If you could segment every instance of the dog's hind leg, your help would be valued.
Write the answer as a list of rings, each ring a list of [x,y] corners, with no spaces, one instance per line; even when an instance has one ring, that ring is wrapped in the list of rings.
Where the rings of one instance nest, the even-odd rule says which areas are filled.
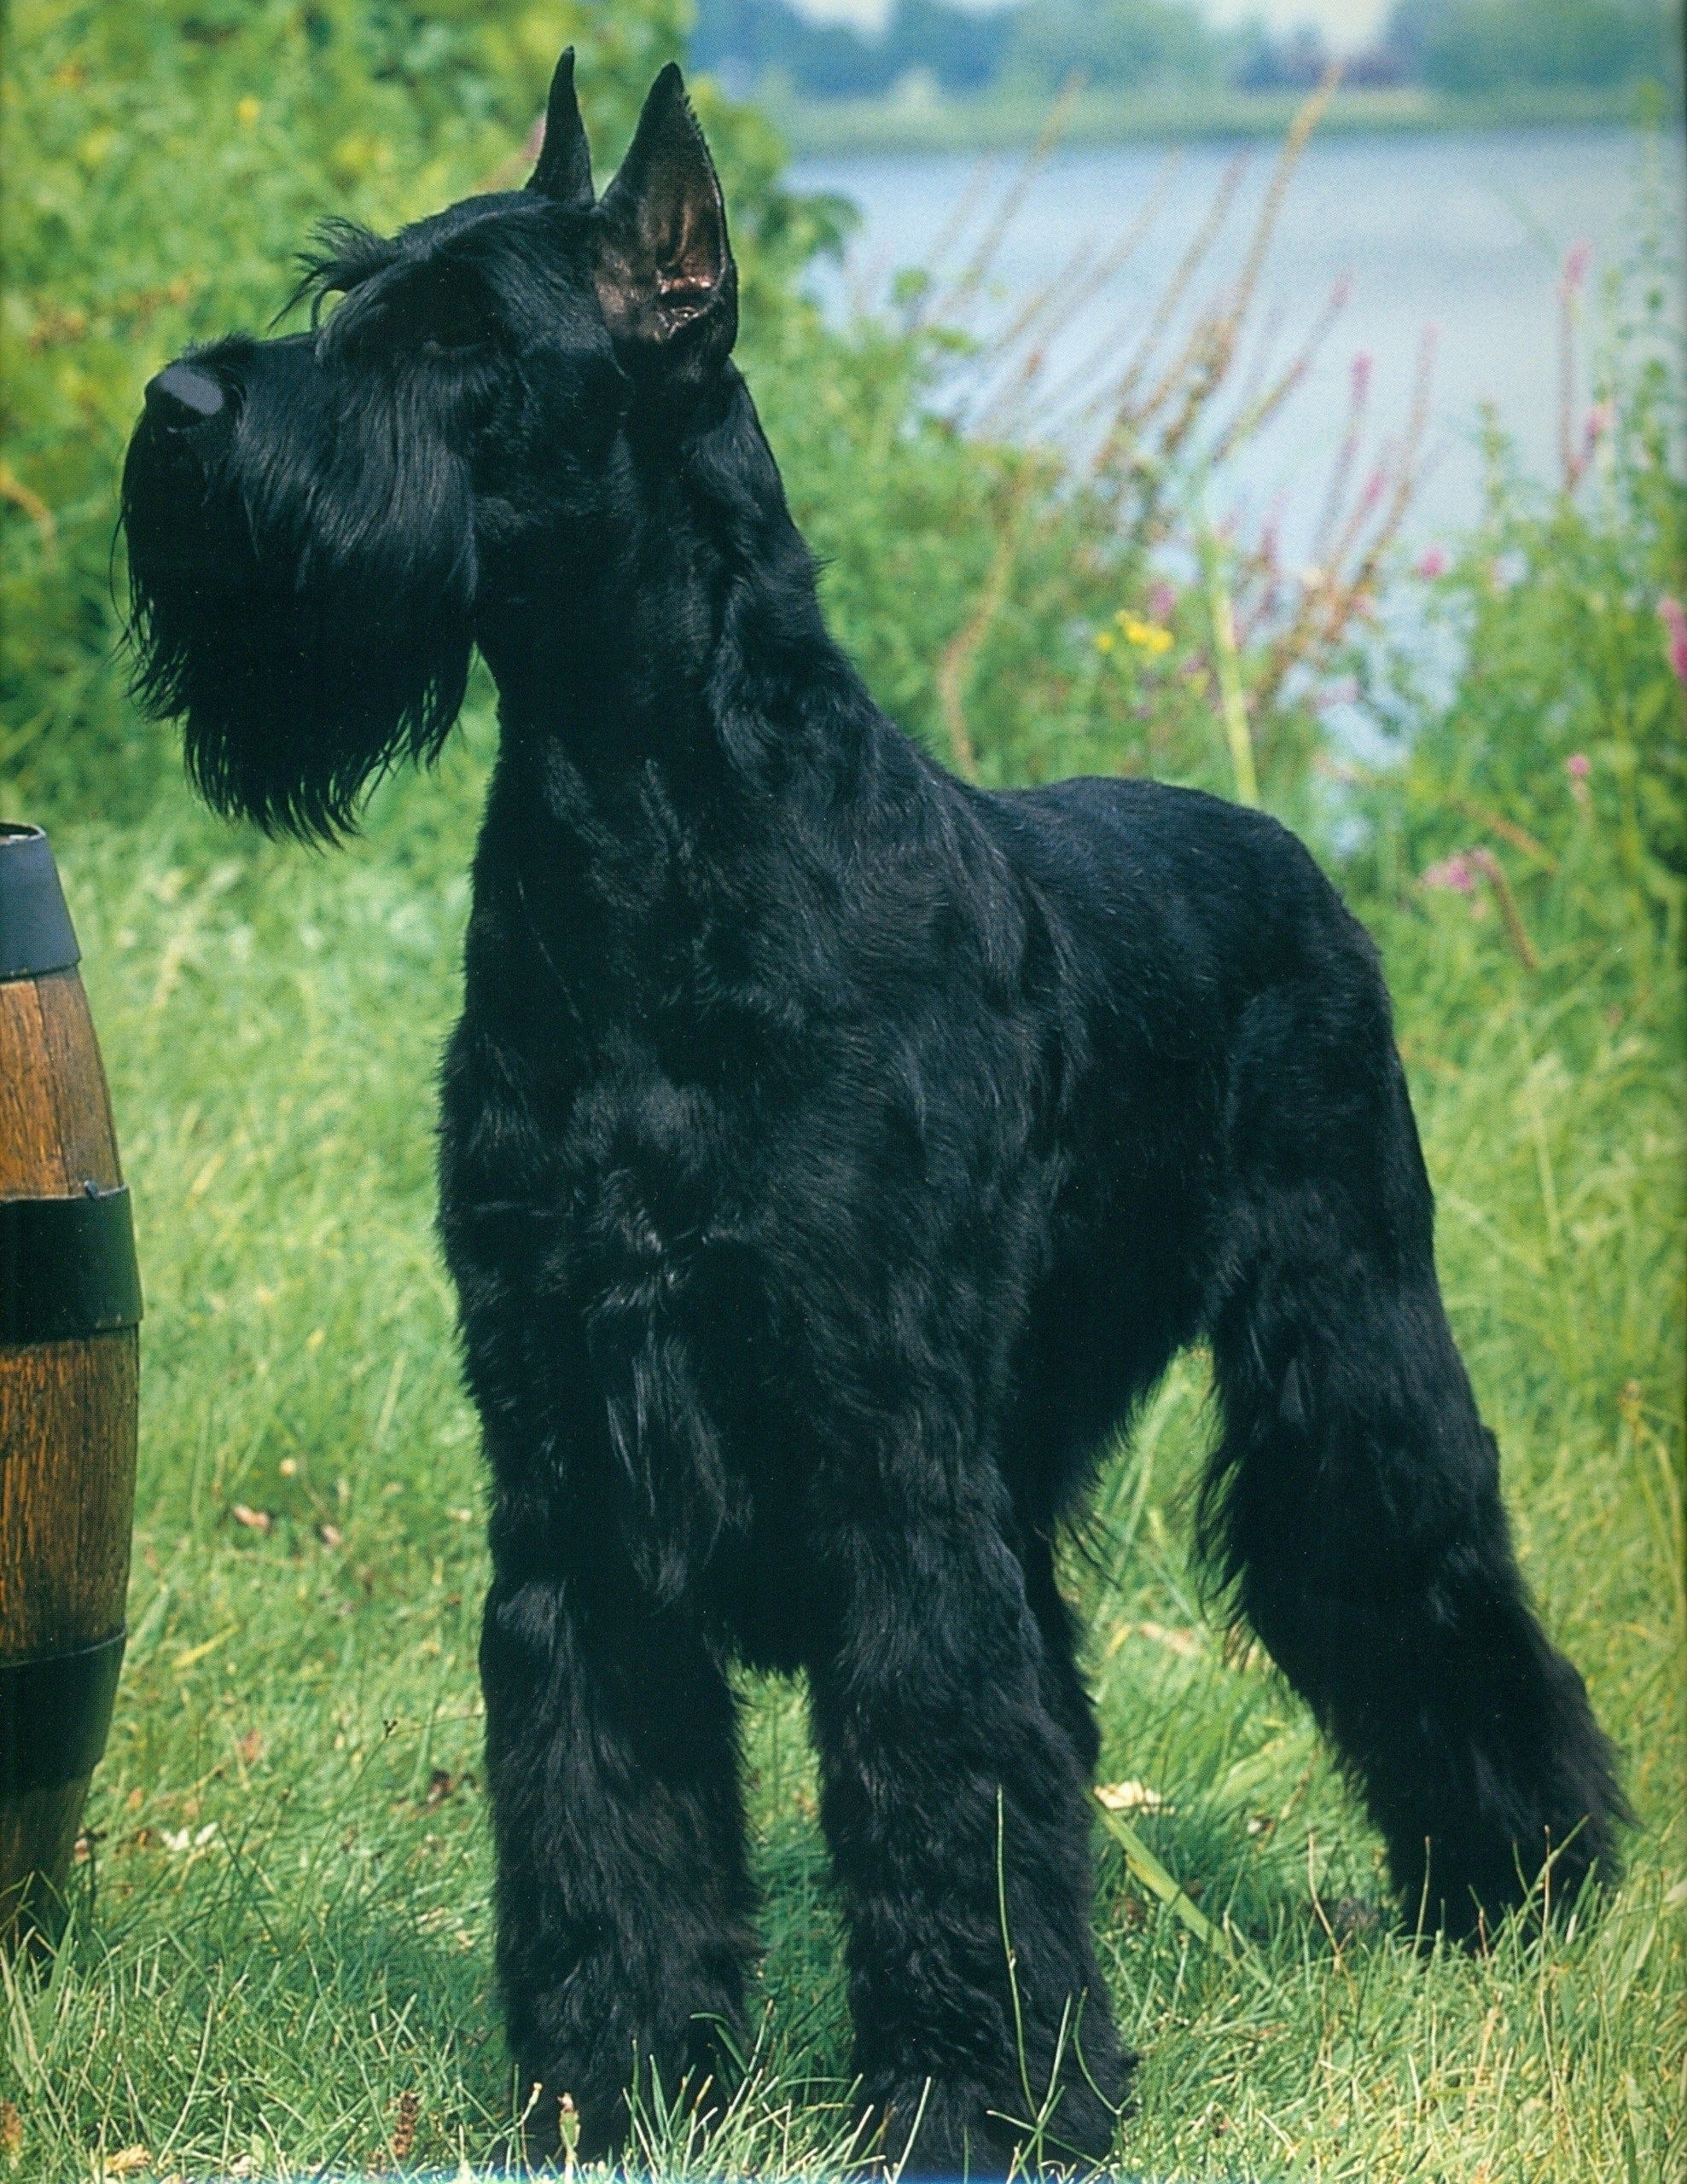
[[[1569,1902],[1589,1873],[1614,1877],[1614,1824],[1626,1816],[1610,1753],[1574,1668],[1548,1643],[1531,1606],[1508,1537],[1494,1439],[1481,1422],[1445,1316],[1433,1265],[1431,1198],[1380,981],[1365,950],[1347,947],[1317,986],[1266,994],[1250,1006],[1238,1044],[1230,1124],[1234,1222],[1210,1319],[1225,1431],[1203,1498],[1203,1542],[1245,1616],[1320,1721],[1382,1833],[1406,1918],[1475,1937],[1532,1893],[1536,1908]]]

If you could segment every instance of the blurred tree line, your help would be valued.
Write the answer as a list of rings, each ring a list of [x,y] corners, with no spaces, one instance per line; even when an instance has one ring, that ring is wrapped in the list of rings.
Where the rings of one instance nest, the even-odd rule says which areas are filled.
[[[1075,73],[1097,88],[1122,90],[1171,84],[1274,90],[1315,82],[1329,55],[1315,31],[1271,33],[1259,22],[1226,31],[1213,25],[1195,0],[1021,0],[1020,6],[981,15],[951,0],[895,0],[877,34],[841,23],[812,20],[788,0],[699,0],[691,54],[742,94],[775,80],[812,98],[880,96],[913,75],[954,95],[998,86],[1053,93]],[[1375,84],[1416,84],[1458,96],[1539,86],[1608,87],[1674,73],[1680,19],[1676,0],[1399,0],[1381,38],[1349,63],[1349,78]]]
[[[1387,42],[1409,74],[1451,94],[1489,92],[1515,84],[1607,86],[1669,73],[1671,51],[1679,45],[1679,11],[1666,0],[1399,0],[1389,21]]]

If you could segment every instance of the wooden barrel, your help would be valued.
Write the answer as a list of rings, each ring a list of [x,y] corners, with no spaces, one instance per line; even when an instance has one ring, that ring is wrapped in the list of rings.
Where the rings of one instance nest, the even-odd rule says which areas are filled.
[[[61,1908],[90,1778],[104,1747],[123,1651],[136,1463],[140,1295],[127,1192],[122,1182],[104,1071],[77,964],[79,953],[48,842],[40,829],[0,824],[0,1945],[52,1931]]]

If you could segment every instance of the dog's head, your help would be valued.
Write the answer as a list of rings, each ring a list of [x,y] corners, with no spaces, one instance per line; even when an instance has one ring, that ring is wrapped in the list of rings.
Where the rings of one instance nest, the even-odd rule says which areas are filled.
[[[315,305],[311,330],[264,340],[237,334],[193,351],[149,382],[122,483],[140,696],[157,713],[182,717],[190,771],[211,803],[274,830],[329,835],[352,822],[364,787],[396,759],[433,756],[457,715],[482,607],[596,566],[611,546],[605,530],[637,468],[631,444],[641,429],[675,432],[722,375],[736,329],[736,285],[720,189],[676,67],[658,77],[616,179],[596,200],[567,51],[555,74],[540,158],[526,189],[468,199],[387,240],[342,224],[325,229],[299,294]]]

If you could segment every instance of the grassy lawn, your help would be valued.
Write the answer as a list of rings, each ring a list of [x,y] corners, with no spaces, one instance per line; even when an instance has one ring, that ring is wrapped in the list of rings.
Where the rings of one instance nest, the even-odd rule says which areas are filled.
[[[490,731],[480,723],[433,779],[385,790],[366,839],[334,857],[265,846],[169,798],[144,829],[60,824],[55,840],[79,928],[137,1211],[148,1298],[131,1648],[70,1938],[49,1979],[7,1986],[0,2034],[0,2176],[60,2184],[92,2176],[418,2169],[484,2157],[514,2097],[493,2004],[474,1642],[484,1566],[475,1429],[457,1380],[449,1299],[432,1236],[433,1067],[456,1002],[470,825]],[[1136,1780],[1166,1801],[1130,1817],[1209,1917],[1229,1914],[1233,1949],[1210,1947],[1103,1847],[1096,1919],[1122,2024],[1145,2058],[1120,2169],[1149,2175],[1645,2184],[1681,2161],[1687,1847],[1682,1827],[1681,1132],[1672,1089],[1680,1037],[1676,966],[1643,933],[1620,949],[1566,942],[1529,975],[1463,899],[1365,905],[1387,950],[1440,1211],[1441,1257],[1454,1321],[1503,1449],[1525,1565],[1626,1754],[1642,1827],[1614,1908],[1532,1956],[1505,1938],[1486,1960],[1418,1956],[1388,1929],[1377,1851],[1292,1698],[1257,1655],[1231,1658],[1202,1618],[1184,1559],[1186,1492],[1208,1426],[1199,1360],[1176,1371],[1130,1448],[1118,1450],[1067,1575],[1090,1613],[1108,1780]],[[684,2117],[649,2121],[656,2167],[817,2175],[843,2135],[847,2048],[836,1943],[799,1691],[759,1683],[746,1689],[766,1954],[756,2068],[713,2143],[690,2142]]]

